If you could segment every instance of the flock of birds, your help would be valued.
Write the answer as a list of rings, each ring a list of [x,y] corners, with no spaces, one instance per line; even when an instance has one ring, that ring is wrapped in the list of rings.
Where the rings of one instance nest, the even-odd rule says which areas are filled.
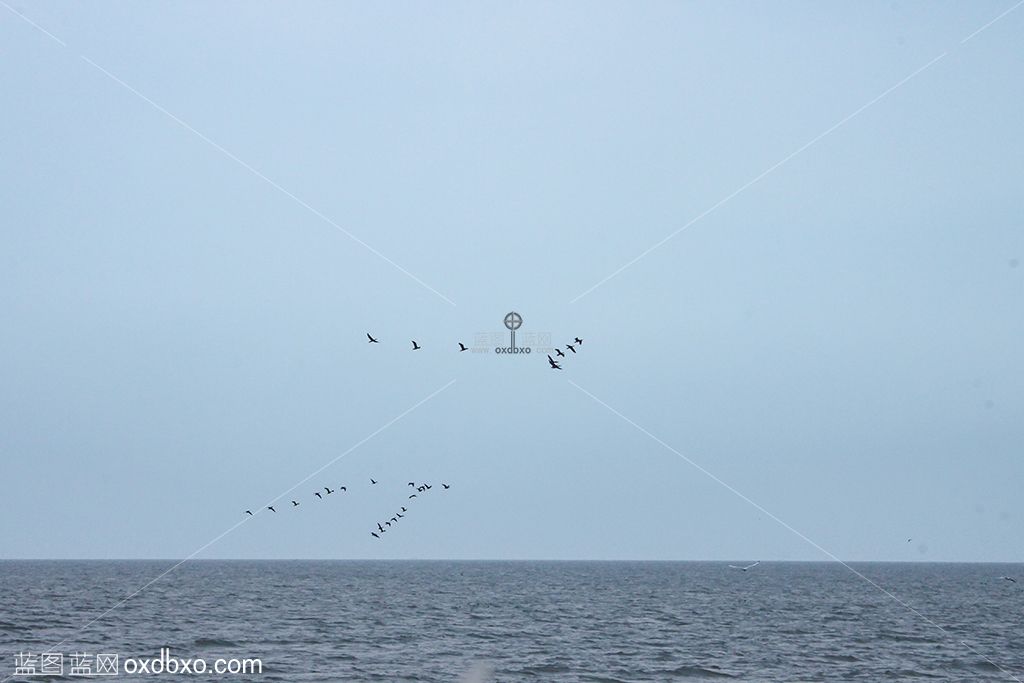
[[[566,349],[575,354],[577,353],[576,346],[583,346],[583,340],[578,336],[574,338],[574,344],[566,344]],[[561,370],[562,368],[559,364],[560,361],[556,361],[549,353],[547,357],[551,369],[556,370]],[[565,358],[566,356],[564,352],[559,348],[555,348],[554,351],[560,358]]]
[[[373,537],[380,539],[380,534],[384,533],[408,513],[408,509],[404,506],[400,506],[400,510],[394,513],[392,517],[382,523],[376,522],[377,531],[370,531]],[[407,484],[416,491],[408,496],[409,500],[415,499],[421,494],[429,491],[435,487],[430,484],[411,481]],[[339,485],[334,489],[324,485],[322,490],[314,491],[312,495],[321,501],[337,491],[345,492],[349,489],[344,485]],[[290,502],[292,509],[302,504],[293,498]],[[276,515],[277,511],[274,505],[269,505],[265,508]],[[452,487],[447,483],[441,484],[443,490],[448,490]],[[252,510],[246,509],[245,514],[249,516],[255,516]],[[370,486],[379,484],[377,480],[370,478]]]
[[[583,346],[583,339],[577,336],[575,336],[572,344],[566,344],[565,349],[575,354],[577,353],[577,347]],[[561,370],[560,360],[556,360],[549,354],[546,355],[551,369],[556,370]],[[566,354],[561,349],[556,347],[553,352],[560,358],[566,358]],[[415,340],[411,340],[412,347],[412,351],[421,350],[422,346]],[[368,343],[381,343],[378,339],[367,333]],[[469,347],[465,346],[462,342],[458,342],[459,347],[458,351],[463,352],[469,350]]]

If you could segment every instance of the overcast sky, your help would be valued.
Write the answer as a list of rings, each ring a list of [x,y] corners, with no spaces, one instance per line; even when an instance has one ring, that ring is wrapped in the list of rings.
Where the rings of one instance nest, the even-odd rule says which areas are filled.
[[[183,558],[272,499],[282,502],[280,514],[260,514],[203,551],[199,557],[353,558],[829,559],[771,516],[847,560],[1023,560],[1024,439],[1024,126],[1024,8],[962,41],[1012,6],[1012,2],[902,3],[21,3],[14,7],[52,37],[0,6],[0,455],[4,484],[0,557]],[[510,309],[523,315],[519,343],[586,339],[555,373],[540,351],[514,357],[492,352]],[[406,502],[408,480],[451,483],[417,500],[401,526],[378,542],[368,531]],[[340,484],[350,492],[318,502],[313,490]],[[458,353],[457,342],[491,351]]]

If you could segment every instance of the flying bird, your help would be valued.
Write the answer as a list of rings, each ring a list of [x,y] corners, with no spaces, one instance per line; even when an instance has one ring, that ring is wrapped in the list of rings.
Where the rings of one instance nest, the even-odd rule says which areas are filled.
[[[414,339],[413,341],[412,339],[413,350],[418,350],[421,348]]]
[[[402,508],[401,506],[401,511],[403,512],[407,512],[407,509],[403,506]]]
[[[424,492],[426,489],[426,487],[421,485],[422,486],[417,487],[417,491],[420,492]]]
[[[424,488],[428,490],[429,490],[433,487],[432,486],[428,484],[424,484]]]
[[[909,538],[905,541],[908,543],[909,543],[914,539],[910,538]]]
[[[398,520],[397,517],[392,517],[391,520],[392,521],[397,523]]]
[[[417,496],[417,494],[413,494],[409,496],[409,499],[416,498]]]
[[[400,514],[401,513],[396,513],[396,517],[400,519],[400,518],[404,518],[404,515]]]
[[[378,539],[380,539],[380,536],[375,532],[371,532],[371,535]]]
[[[297,501],[293,500],[291,502],[293,506],[294,507],[299,505],[299,503]]]
[[[347,491],[347,487],[343,486],[339,486],[339,490],[348,492]]]
[[[372,478],[370,478],[371,484],[377,484],[378,482]]]
[[[389,527],[392,525],[391,521],[386,521],[385,524],[388,528]]]
[[[468,346],[467,348],[462,342],[459,342],[460,349],[459,350],[460,352],[468,350]]]
[[[565,354],[561,350],[556,348],[555,351],[556,354],[560,357],[565,357]]]
[[[368,333],[367,332],[367,336],[369,340],[368,344],[369,343],[379,343],[379,341],[373,337]]]
[[[738,569],[745,572],[761,563],[757,561],[753,563],[745,566],[729,565],[730,568]]]
[[[1017,583],[1016,579],[1013,578],[1008,576],[1002,576],[999,578],[1009,581],[1013,583]]]
[[[442,485],[445,490],[450,489],[450,487],[448,484],[444,483],[442,483]]]
[[[562,369],[560,365],[548,355],[547,358],[548,358],[551,369],[557,369],[561,370]]]
[[[568,344],[567,343],[566,348],[571,351],[575,354],[576,352],[574,345]]]
[[[322,499],[322,494],[318,491],[317,491],[313,494],[320,499]]]
[[[583,344],[583,340],[581,338],[577,337],[575,337],[574,341],[577,345],[581,345]]]
[[[378,522],[377,524],[379,531],[384,532],[384,529],[382,525]]]
[[[245,510],[246,514],[253,516],[253,513],[249,510]]]
[[[327,494],[330,494],[334,492],[334,490],[326,486],[324,487]]]
[[[273,506],[268,506],[267,509],[269,509],[271,511],[276,513],[276,511]]]

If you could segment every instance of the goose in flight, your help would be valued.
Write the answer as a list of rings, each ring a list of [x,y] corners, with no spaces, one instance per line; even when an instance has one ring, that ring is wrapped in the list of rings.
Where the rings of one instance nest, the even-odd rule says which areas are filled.
[[[313,493],[315,496],[322,500],[322,494],[318,491],[317,491]]]
[[[253,516],[253,514],[250,510],[247,510],[244,512],[250,516]]]
[[[415,340],[412,340],[413,349],[411,350],[418,350],[421,348],[417,343]]]
[[[368,343],[379,343],[379,341],[368,333],[367,332],[367,336],[369,340]]]
[[[447,483],[442,483],[442,485],[445,490],[450,489],[450,485],[446,484]]]
[[[560,370],[562,369],[558,362],[553,359],[552,359],[550,355],[547,356],[551,369],[556,369]]]
[[[745,572],[761,563],[757,561],[753,563],[745,566],[727,565],[731,568],[738,569]]]
[[[326,486],[324,487],[327,494],[330,494],[334,492],[334,490]]]
[[[574,340],[575,344],[580,345],[584,344],[583,343],[583,340],[577,336]]]
[[[565,357],[565,354],[560,349],[556,348],[555,351],[556,354],[560,357]]]
[[[1006,580],[1013,583],[1017,583],[1016,579],[1013,578],[1008,576],[1001,576],[1000,578],[1004,580]]]
[[[370,483],[374,485],[378,483],[377,481],[372,478],[370,478]]]
[[[294,507],[299,506],[299,502],[292,500],[291,502],[293,506]]]
[[[571,351],[575,354],[576,352],[576,350],[574,346],[570,344],[568,344],[567,343],[566,348]]]
[[[384,529],[382,525],[378,522],[377,524],[379,531],[383,533],[384,531]]]
[[[266,508],[275,513],[276,513],[276,511],[273,506],[269,506]]]
[[[376,538],[379,539],[380,539],[380,536],[375,532],[371,532],[371,535]]]
[[[340,485],[339,488],[339,490],[347,492],[347,487],[343,486],[345,485]]]
[[[462,342],[459,342],[460,349],[458,350],[461,352],[468,350],[468,346],[467,348]]]
[[[413,494],[409,496],[409,499],[416,498],[417,496],[417,494]]]
[[[407,512],[407,509],[403,506],[402,508],[401,506],[401,511],[403,512]]]

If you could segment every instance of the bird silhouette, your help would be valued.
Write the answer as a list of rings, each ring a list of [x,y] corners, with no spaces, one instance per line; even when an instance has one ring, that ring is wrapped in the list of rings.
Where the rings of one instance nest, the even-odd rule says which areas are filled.
[[[416,487],[414,482],[408,482],[408,486]]]
[[[561,350],[556,348],[555,351],[556,354],[560,357],[565,357],[565,354]]]
[[[276,513],[276,511],[273,506],[268,506],[267,509],[269,509],[271,511]]]
[[[409,499],[416,498],[417,496],[417,494],[413,494],[409,496]]]
[[[1009,581],[1013,583],[1017,583],[1016,579],[1013,578],[1008,576],[1002,576],[999,578]]]
[[[320,499],[322,499],[322,494],[318,491],[317,491],[313,494]]]
[[[407,509],[403,506],[402,508],[401,506],[401,511],[403,512],[407,512]]]
[[[384,529],[382,525],[378,522],[377,524],[379,531],[384,532]]]
[[[556,369],[560,370],[562,369],[560,365],[553,359],[552,359],[550,355],[547,356],[551,369]]]
[[[411,350],[418,350],[421,348],[417,343],[415,340],[412,340],[413,349]]]
[[[347,491],[347,487],[346,487],[342,485],[340,487],[339,485],[339,490],[348,492]]]
[[[370,478],[371,485],[372,484],[377,484],[378,482],[372,478]]]
[[[444,483],[442,483],[442,485],[445,490],[450,489],[450,487],[448,484]]]
[[[249,510],[245,510],[246,514],[253,516],[253,513]]]
[[[380,539],[380,536],[375,532],[371,532],[371,535],[378,539]]]
[[[334,492],[334,490],[326,486],[324,487],[327,494],[330,494]]]
[[[419,492],[423,492],[427,489],[425,487],[421,485],[422,486],[417,487],[417,491]]]
[[[459,342],[460,349],[459,350],[460,352],[468,350],[468,346],[467,348],[462,342]]]
[[[753,563],[745,566],[729,565],[730,568],[738,569],[745,572],[761,563],[757,561]]]
[[[369,340],[368,343],[379,343],[379,341],[373,337],[368,333],[367,332],[367,336]]]
[[[909,538],[905,541],[908,543],[909,543],[914,539],[910,538]]]
[[[385,524],[388,528],[389,527],[392,525],[391,521],[386,521]]]
[[[401,514],[400,513],[396,513],[396,517],[400,519],[405,517]]]
[[[427,490],[429,490],[433,487],[432,486],[428,484],[424,484],[424,488]]]
[[[392,521],[397,523],[398,520],[397,517],[392,517],[391,520]]]
[[[299,505],[299,503],[297,501],[293,500],[291,502],[293,506],[294,507]]]
[[[575,354],[576,352],[576,350],[574,346],[570,344],[568,344],[567,343],[566,348],[571,351]]]
[[[577,337],[575,337],[574,341],[577,345],[581,345],[583,344],[583,340],[581,338]]]

